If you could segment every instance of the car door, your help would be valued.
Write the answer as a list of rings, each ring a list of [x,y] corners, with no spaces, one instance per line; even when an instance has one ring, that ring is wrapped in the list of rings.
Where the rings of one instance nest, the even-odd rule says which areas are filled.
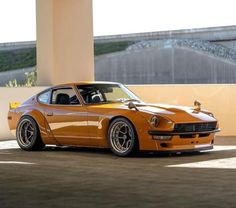
[[[87,105],[88,127],[90,140],[96,141],[96,142],[98,146],[102,146],[102,139],[104,139],[104,135],[101,133],[103,129],[102,126],[102,122],[104,117],[104,113],[101,108],[98,107],[103,103],[104,103],[104,99],[102,94],[98,87],[94,84],[89,84],[87,85],[83,85],[78,87],[79,92],[81,96],[81,97]]]
[[[72,87],[61,87],[59,88],[55,88],[51,90],[51,97],[49,105],[46,106],[44,111],[46,119],[49,125],[51,131],[53,135],[59,144],[66,145],[87,145],[88,135],[88,131],[87,112],[86,107],[82,105],[74,88]]]

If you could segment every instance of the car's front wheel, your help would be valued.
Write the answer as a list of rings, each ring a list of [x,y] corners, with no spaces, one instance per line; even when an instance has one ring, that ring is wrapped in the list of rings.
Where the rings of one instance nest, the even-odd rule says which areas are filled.
[[[130,121],[124,118],[117,118],[111,122],[108,133],[108,137],[110,146],[112,152],[118,156],[128,156],[132,154],[137,151],[138,147],[138,140],[137,135],[133,126],[130,122]]]
[[[21,149],[30,151],[31,150],[40,150],[44,148],[45,146],[46,145],[42,142],[38,126],[34,119],[29,116],[25,116],[20,119],[20,120],[17,127],[16,132],[17,141]]]

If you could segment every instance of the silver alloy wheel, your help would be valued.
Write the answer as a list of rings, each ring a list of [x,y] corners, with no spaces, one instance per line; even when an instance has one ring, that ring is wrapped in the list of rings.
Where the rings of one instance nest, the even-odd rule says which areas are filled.
[[[21,145],[25,147],[27,147],[31,145],[34,139],[35,131],[35,129],[33,125],[29,119],[23,119],[20,124],[19,127],[18,136],[18,140]]]
[[[110,133],[110,142],[114,150],[115,150],[120,153],[124,153],[128,151],[131,148],[135,138],[134,139],[134,134],[133,130],[127,123],[123,121],[119,121],[112,126]]]

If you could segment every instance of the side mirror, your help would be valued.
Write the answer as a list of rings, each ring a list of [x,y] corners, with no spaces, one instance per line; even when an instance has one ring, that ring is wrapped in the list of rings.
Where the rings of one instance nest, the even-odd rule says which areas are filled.
[[[133,102],[129,102],[128,107],[130,109],[136,109],[134,110],[139,111],[137,107]]]
[[[201,109],[201,103],[199,101],[195,100],[194,102],[195,110],[200,111]]]

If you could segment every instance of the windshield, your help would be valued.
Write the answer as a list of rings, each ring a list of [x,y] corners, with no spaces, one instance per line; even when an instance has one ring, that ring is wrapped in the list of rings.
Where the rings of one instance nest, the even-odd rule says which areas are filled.
[[[106,103],[113,102],[125,102],[132,101],[141,102],[141,100],[123,85],[121,84],[89,84],[87,85],[83,85],[77,86],[78,89],[83,99],[86,104]]]

